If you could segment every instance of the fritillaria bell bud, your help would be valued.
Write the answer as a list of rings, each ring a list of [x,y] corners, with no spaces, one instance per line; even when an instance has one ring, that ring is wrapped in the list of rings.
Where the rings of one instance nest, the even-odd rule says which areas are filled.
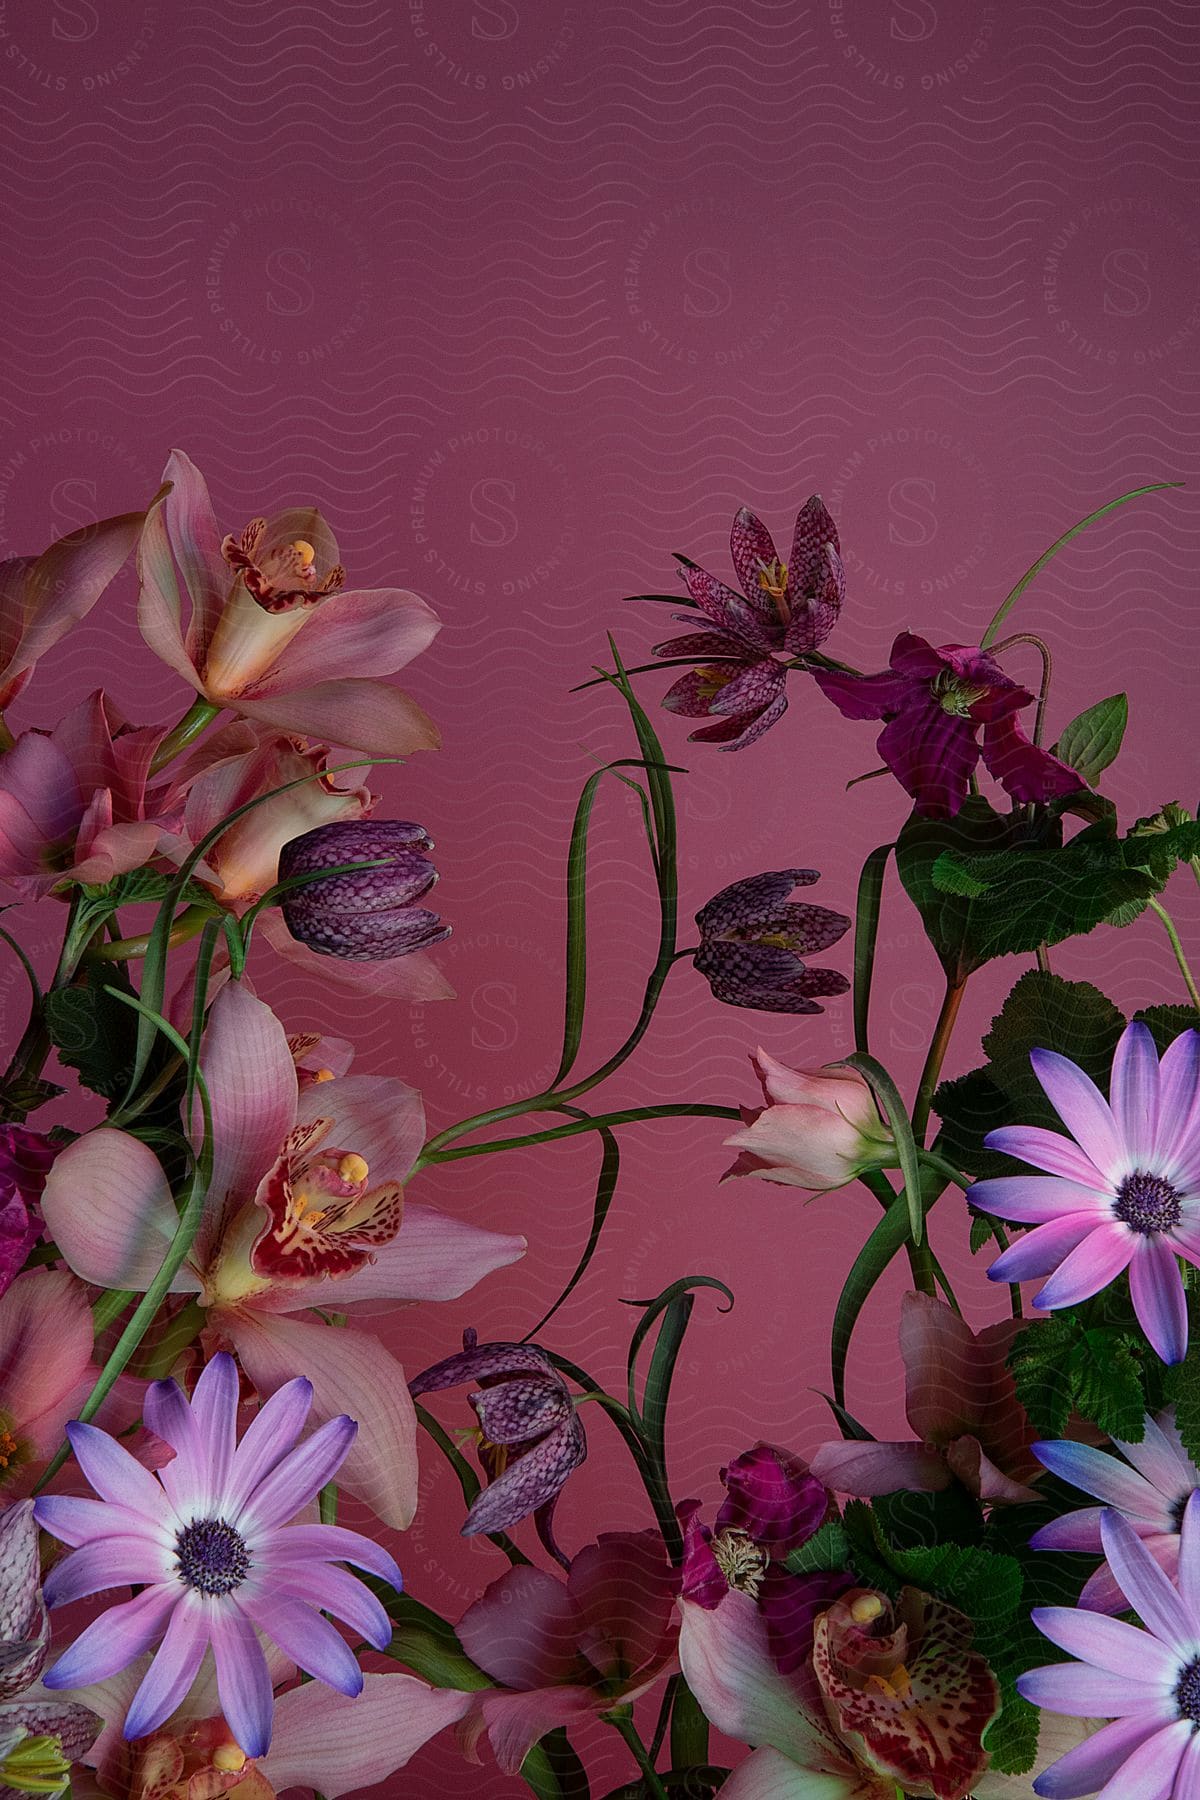
[[[451,935],[437,913],[416,904],[437,881],[437,871],[425,853],[434,847],[424,828],[412,822],[353,819],[327,823],[293,839],[284,846],[279,859],[279,880],[344,868],[350,864],[374,862],[380,865],[308,881],[286,891],[280,903],[290,935],[317,953],[353,960],[385,960],[421,950]]]

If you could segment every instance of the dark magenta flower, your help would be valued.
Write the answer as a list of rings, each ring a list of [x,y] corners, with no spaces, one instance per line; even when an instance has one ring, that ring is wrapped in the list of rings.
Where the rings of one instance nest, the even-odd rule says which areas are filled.
[[[893,643],[889,670],[869,677],[827,670],[813,671],[817,684],[847,718],[886,720],[876,744],[881,757],[926,816],[953,817],[967,796],[969,780],[979,760],[1016,801],[1042,803],[1082,787],[1080,776],[1057,758],[1029,741],[1017,716],[1035,697],[1005,674],[993,658],[981,649],[948,644],[937,649],[913,633],[903,632]]]
[[[727,1004],[783,1013],[821,1013],[824,1009],[814,1003],[814,996],[832,997],[848,990],[851,982],[837,971],[807,968],[801,956],[826,949],[842,937],[852,922],[847,916],[819,906],[789,902],[786,897],[795,886],[808,886],[820,878],[815,870],[789,869],[761,874],[731,884],[709,900],[696,916],[702,943],[694,958],[694,966],[708,981],[715,998]]]
[[[0,1126],[0,1294],[6,1292],[22,1268],[41,1227],[39,1208],[46,1177],[56,1154],[56,1148],[47,1137],[20,1126]]]
[[[764,524],[746,506],[738,511],[731,532],[731,555],[742,589],[740,594],[684,557],[678,557],[690,600],[703,617],[698,621],[693,610],[674,617],[693,628],[689,635],[656,645],[657,656],[696,659],[699,666],[681,677],[666,694],[662,705],[687,717],[712,717],[718,722],[691,734],[694,740],[717,743],[723,751],[744,748],[763,734],[787,710],[786,677],[788,664],[817,649],[833,629],[844,598],[845,579],[836,526],[816,494],[803,505],[796,519],[790,561],[784,565]]]
[[[287,892],[280,907],[290,934],[315,952],[352,960],[385,960],[423,949],[450,936],[450,929],[435,912],[415,904],[438,880],[437,870],[424,854],[434,846],[424,828],[414,823],[390,820],[344,819],[321,825],[287,842],[279,855],[279,879],[386,858],[384,865],[307,882]]]
[[[498,1342],[479,1345],[474,1329],[463,1332],[464,1351],[427,1369],[409,1384],[413,1397],[473,1381],[479,1388],[467,1397],[479,1420],[478,1454],[490,1482],[470,1508],[461,1532],[463,1536],[500,1531],[535,1513],[543,1539],[552,1548],[549,1527],[551,1509],[567,1479],[587,1456],[586,1437],[572,1396],[563,1379],[546,1354],[534,1345]]]

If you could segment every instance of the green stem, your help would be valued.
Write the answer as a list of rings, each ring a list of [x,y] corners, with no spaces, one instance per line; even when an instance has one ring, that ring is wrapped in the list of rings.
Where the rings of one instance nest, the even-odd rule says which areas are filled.
[[[1200,991],[1190,967],[1177,930],[1171,917],[1158,900],[1152,896],[1147,899],[1147,906],[1160,918],[1167,933],[1175,958],[1188,991],[1193,1006],[1200,1012]]]
[[[152,760],[150,767],[151,774],[159,772],[202,733],[221,710],[220,706],[198,697],[182,718],[163,740]]]
[[[607,1129],[618,1125],[666,1117],[711,1117],[737,1121],[742,1117],[737,1108],[700,1103],[678,1103],[650,1107],[634,1108],[575,1120],[568,1124],[521,1136],[490,1141],[486,1143],[439,1150],[428,1148],[421,1153],[413,1170],[414,1174],[424,1167],[451,1161],[549,1143],[590,1131]]]
[[[603,1715],[606,1719],[621,1735],[641,1772],[649,1792],[657,1800],[668,1800],[666,1790],[635,1727],[630,1709],[623,1707]]]
[[[93,1307],[94,1332],[97,1336],[112,1323],[129,1304],[138,1298],[135,1291],[105,1290],[98,1298]]]
[[[914,1289],[931,1296],[936,1296],[936,1280],[934,1272],[932,1251],[926,1234],[919,1245],[909,1240],[906,1247]],[[885,1212],[897,1201],[897,1195],[883,1171],[865,1171],[859,1178],[877,1200]]]
[[[973,1183],[952,1164],[934,1151],[922,1149],[919,1153],[922,1162],[935,1169],[949,1181],[955,1184],[965,1193],[969,1193]]]
[[[913,1135],[919,1149],[923,1145],[933,1098],[965,990],[966,976],[956,981],[948,976],[946,990],[919,1082],[912,1115]]]
[[[134,937],[122,938],[97,945],[88,952],[88,961],[127,962],[144,958],[150,947],[152,933],[146,933]],[[189,906],[172,927],[165,942],[172,949],[198,935],[207,921],[215,916],[211,908],[203,905]]]
[[[992,647],[992,654],[998,655],[1007,649],[1021,643],[1027,643],[1038,649],[1042,662],[1042,680],[1038,698],[1032,742],[1037,746],[1041,744],[1048,693],[1053,668],[1051,652],[1043,640],[1034,633],[1021,632],[1012,635]]]

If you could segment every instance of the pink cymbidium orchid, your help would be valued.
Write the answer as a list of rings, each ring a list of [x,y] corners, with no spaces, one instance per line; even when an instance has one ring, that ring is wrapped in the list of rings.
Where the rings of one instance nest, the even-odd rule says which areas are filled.
[[[136,511],[80,527],[52,544],[37,557],[13,557],[0,562],[0,711],[5,710],[27,684],[37,661],[86,616],[130,556],[146,514]]]
[[[525,1239],[484,1230],[404,1202],[403,1185],[424,1140],[423,1110],[417,1092],[389,1077],[350,1076],[300,1085],[286,1035],[269,1007],[233,983],[212,1004],[200,1060],[211,1103],[214,1162],[199,1232],[171,1291],[194,1294],[208,1315],[207,1345],[232,1349],[260,1394],[271,1395],[301,1367],[311,1376],[318,1419],[350,1412],[360,1426],[340,1479],[386,1523],[402,1528],[411,1521],[416,1501],[415,1417],[401,1366],[377,1338],[357,1329],[332,1329],[303,1314],[314,1305],[342,1311],[362,1301],[451,1300],[524,1253]],[[101,1126],[68,1145],[51,1170],[43,1200],[45,1220],[66,1262],[83,1278],[107,1287],[143,1291],[154,1278],[179,1218],[162,1167],[145,1143],[121,1131]]]
[[[182,808],[163,785],[149,786],[152,758],[165,733],[161,727],[127,727],[103,693],[97,690],[49,731],[30,729],[0,759],[0,877],[29,899],[78,883],[104,884],[169,849],[180,829]]]
[[[977,1498],[987,1503],[1034,1501],[1038,1496],[1029,1484],[1040,1470],[1032,1448],[1035,1433],[1017,1396],[1006,1358],[1020,1326],[1017,1321],[1003,1321],[976,1333],[945,1302],[917,1292],[906,1294],[901,1310],[900,1346],[905,1368],[907,1418],[918,1442],[831,1441],[818,1447],[812,1458],[812,1472],[838,1492],[869,1497],[903,1490],[940,1491],[959,1481]]]
[[[375,676],[396,673],[428,645],[439,626],[429,605],[412,592],[393,588],[345,592],[335,539],[315,507],[290,508],[269,519],[257,518],[236,535],[221,536],[204,478],[183,452],[174,451],[163,474],[170,490],[149,509],[139,548],[139,625],[149,646],[205,700],[288,732],[302,733],[381,755],[402,755],[438,744],[437,730],[415,701]],[[183,595],[191,608],[184,624]]]
[[[515,1774],[533,1744],[555,1727],[572,1726],[635,1700],[676,1666],[678,1572],[667,1561],[659,1533],[652,1531],[605,1533],[574,1555],[565,1581],[531,1566],[515,1566],[493,1583],[457,1624],[457,1634],[466,1654],[500,1686],[470,1693],[459,1738],[466,1753],[475,1762],[479,1737],[486,1732],[502,1771]]]

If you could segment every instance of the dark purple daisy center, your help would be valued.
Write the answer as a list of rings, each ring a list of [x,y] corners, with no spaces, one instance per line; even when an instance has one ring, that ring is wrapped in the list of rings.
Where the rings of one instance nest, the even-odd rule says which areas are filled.
[[[1135,1171],[1122,1180],[1117,1192],[1114,1210],[1115,1217],[1139,1234],[1147,1235],[1172,1229],[1181,1219],[1181,1200],[1177,1190],[1164,1177],[1145,1171]]]
[[[1193,1724],[1200,1725],[1200,1658],[1195,1658],[1185,1666],[1180,1675],[1175,1688],[1174,1697],[1181,1717],[1189,1719]]]
[[[220,1519],[207,1519],[192,1522],[178,1533],[175,1544],[176,1566],[180,1579],[189,1586],[209,1596],[221,1596],[229,1593],[245,1579],[251,1569],[250,1557],[244,1539],[232,1525]]]

